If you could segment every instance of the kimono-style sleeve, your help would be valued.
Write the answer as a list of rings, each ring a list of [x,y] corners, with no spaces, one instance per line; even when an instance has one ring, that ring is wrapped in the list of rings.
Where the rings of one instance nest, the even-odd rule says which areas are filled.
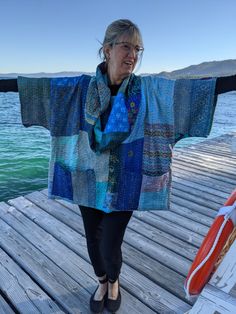
[[[36,126],[41,126],[50,129],[50,86],[51,78],[36,78],[18,77],[17,81],[18,87],[21,106],[21,112],[22,122],[25,127]]]
[[[52,136],[64,136],[77,134],[78,130],[83,127],[83,118],[82,113],[88,87],[91,77],[86,75],[75,77],[47,78],[36,78],[18,77],[18,85],[21,107],[22,124],[27,127],[32,126],[41,126],[50,130]]]
[[[173,145],[179,140],[186,137],[206,137],[209,133],[211,129],[216,100],[215,91],[215,87],[216,79],[178,79],[174,80],[161,77],[155,75],[142,77],[142,92],[143,94],[142,101],[147,109],[146,118],[149,127],[156,127],[160,128],[159,134],[167,134],[171,138],[169,142]]]
[[[175,141],[177,142],[179,139],[187,137],[206,137],[210,132],[212,124],[214,111],[215,107],[216,98],[215,93],[215,87],[216,79],[177,79],[175,82],[173,100],[174,124]]]

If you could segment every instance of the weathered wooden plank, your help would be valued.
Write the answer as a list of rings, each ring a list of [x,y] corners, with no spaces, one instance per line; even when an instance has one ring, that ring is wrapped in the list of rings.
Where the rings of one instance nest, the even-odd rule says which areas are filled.
[[[211,226],[212,222],[213,222],[213,218],[208,217],[202,214],[195,211],[176,204],[172,202],[170,208],[171,211],[173,211],[181,216],[186,217],[193,221],[193,222],[195,221],[208,227]]]
[[[207,173],[213,173],[220,176],[222,178],[224,178],[234,180],[234,178],[233,174],[236,170],[235,167],[231,166],[227,166],[223,163],[220,165],[216,165],[214,162],[214,165],[213,165],[204,161],[201,162],[196,158],[197,159],[187,160],[187,157],[184,161],[180,158],[176,158],[174,159],[175,165],[181,165],[185,163],[185,165],[187,164],[189,168],[196,169],[198,169],[206,172]]]
[[[199,184],[200,184],[204,187],[209,187],[213,189],[218,193],[218,191],[221,191],[227,194],[231,192],[235,185],[233,184],[226,183],[221,180],[220,179],[220,182],[218,178],[211,178],[208,176],[206,176],[202,173],[198,173],[192,172],[188,172],[187,170],[177,166],[174,171],[173,174],[173,178],[177,178],[175,177],[184,179],[188,182],[193,182]],[[176,166],[174,162],[173,167]]]
[[[236,313],[236,299],[228,294],[208,284],[203,290],[201,294],[198,298],[192,309],[187,313],[191,314],[231,314]]]
[[[223,171],[223,166],[219,167],[215,166],[216,167],[210,167],[208,166],[204,163],[201,164],[196,161],[192,161],[191,164],[189,161],[176,158],[174,160],[174,166],[177,167],[177,166],[186,169],[186,167],[193,172],[204,172],[206,176],[218,178],[229,183],[234,183],[235,178],[234,177],[232,168],[228,171]]]
[[[197,247],[199,247],[203,241],[204,237],[190,230],[185,229],[185,228],[156,215],[152,215],[152,213],[149,214],[151,215],[146,215],[146,213],[142,212],[138,212],[133,214],[135,218],[141,219],[151,225],[155,226],[159,229],[168,233]]]
[[[202,175],[207,178],[215,179],[220,182],[221,181],[230,185],[233,186],[235,185],[235,178],[233,175],[231,178],[224,176],[221,175],[220,171],[217,172],[212,170],[210,171],[205,170],[196,166],[190,165],[183,161],[184,162],[177,162],[175,159],[175,162],[173,164],[173,172],[177,172],[180,169],[187,171],[190,176],[191,173],[195,174]]]
[[[235,162],[234,164],[235,158],[234,153],[232,150],[232,145],[230,145],[229,149],[222,149],[218,147],[217,148],[219,153],[223,154],[222,155],[218,155],[214,153],[214,148],[213,150],[211,146],[209,150],[207,153],[206,149],[202,151],[200,150],[201,148],[197,151],[198,150],[191,150],[190,148],[190,154],[197,154],[195,153],[201,154],[202,158],[208,158],[208,160],[213,162],[221,164],[221,163],[224,164],[223,162],[225,159],[225,166],[228,167],[226,166],[230,167],[231,166],[235,168]]]
[[[180,273],[186,274],[186,272],[189,267],[189,261],[185,260],[185,258],[179,256],[169,249],[165,248],[164,246],[157,243],[147,238],[140,234],[137,234],[137,230],[133,231],[128,227],[125,238],[124,240],[133,246],[137,247],[141,250],[146,254],[151,254],[151,256],[159,261],[166,263],[169,267],[173,269],[177,268]],[[58,212],[62,212],[62,207],[58,202],[56,205],[49,200],[47,201],[45,194],[38,195],[41,193],[30,193],[30,200],[36,204],[39,204],[40,207],[42,203],[38,201],[38,199],[43,200],[43,207],[55,217],[58,218]],[[67,217],[73,217],[74,213],[64,208],[64,213],[68,212]],[[146,231],[142,227],[143,221],[136,221],[136,224],[139,223],[140,230]],[[76,216],[77,224],[83,225],[82,220],[79,220],[77,214]],[[73,220],[73,224],[70,225],[70,220],[66,223],[72,227],[76,224]],[[185,253],[188,251],[185,249]],[[16,206],[18,204],[13,204]],[[148,245],[148,250],[146,249]],[[191,254],[191,259],[193,256]],[[146,215],[149,213],[145,213]]]
[[[229,175],[230,174],[225,175],[222,171],[223,165],[218,167],[214,170],[215,169],[209,169],[206,165],[202,165],[197,163],[196,161],[196,164],[191,163],[187,160],[179,160],[174,158],[174,162],[173,165],[174,167],[182,169],[186,171],[190,171],[193,173],[201,175],[201,174],[206,176],[207,177],[220,181],[224,181],[228,183],[229,184],[234,184],[235,179],[233,174]]]
[[[218,138],[214,138],[214,141],[209,140],[203,141],[199,143],[190,145],[188,148],[193,149],[195,149],[200,150],[202,147],[206,152],[210,153],[215,152],[221,153],[222,152],[226,153],[230,153],[230,145],[229,143],[225,143],[221,141],[220,143],[217,139]],[[214,145],[213,143],[215,143],[215,147]],[[223,138],[226,139],[226,137]]]
[[[227,174],[229,171],[229,174],[233,172],[230,170],[235,168],[235,164],[233,163],[234,159],[230,158],[232,154],[227,154],[223,157],[224,156],[215,156],[210,152],[203,152],[199,150],[189,148],[186,150],[180,150],[174,151],[174,156],[177,160],[181,161],[182,160],[186,160],[188,163],[206,167],[210,169],[215,169],[219,168],[220,169]]]
[[[39,192],[40,191],[36,191],[26,195],[25,198],[37,205],[42,209],[56,218],[60,221],[69,226],[75,230],[81,233],[83,232],[83,223],[82,225],[78,218],[79,211],[79,207],[77,206],[78,213],[76,213],[72,211],[65,211],[64,208],[59,203],[47,198],[44,194]]]
[[[140,277],[140,282],[142,282],[142,289],[139,288],[136,292],[136,297],[142,298],[142,302],[145,303],[154,310],[160,311],[163,307],[167,310],[173,310],[173,307],[176,307],[176,311],[180,308],[189,308],[189,305],[181,300],[172,295],[159,286],[154,284],[148,279],[131,268],[127,265],[123,265],[123,269],[129,269],[128,273],[129,274],[125,276],[126,280],[125,287],[129,290],[128,286],[132,286],[132,282],[133,278],[136,278]],[[44,247],[43,249],[45,254],[50,254],[50,258],[54,260],[54,257],[57,252],[53,248],[55,244],[51,238],[52,248],[48,247],[46,241],[44,241]],[[67,257],[70,261],[72,258],[68,251],[64,249],[64,253]],[[159,296],[157,299],[151,297],[150,291],[151,292]],[[24,219],[28,219],[22,215],[21,219],[19,215],[17,215],[18,220],[26,220]],[[32,241],[35,246],[37,246],[37,243],[35,243],[35,233]],[[30,225],[30,222],[27,222],[27,225]],[[24,234],[24,238],[28,235]],[[48,252],[50,248],[52,251]],[[62,264],[60,266],[62,269]],[[16,226],[16,223],[13,224]],[[57,263],[57,261],[53,261]],[[65,268],[64,264],[63,268]],[[134,293],[134,291],[131,292]]]
[[[202,145],[199,145],[199,148],[203,147],[206,151],[226,152],[230,153],[231,151],[231,146],[232,142],[235,137],[233,136],[227,138],[227,136],[230,134],[224,134],[223,137],[224,141],[219,141],[220,137],[215,137],[217,138],[212,139],[212,141],[209,140],[205,141],[202,142]],[[195,145],[192,145],[189,147],[194,148]],[[216,149],[219,148],[219,150]],[[215,146],[214,144],[215,142]],[[225,142],[226,141],[228,142]],[[207,145],[208,144],[210,145]]]
[[[177,313],[181,314],[185,312],[191,308],[191,306],[179,299],[175,297],[170,293],[169,293],[163,289],[157,291],[157,290],[154,285],[153,287],[154,288],[150,290],[149,286],[146,286],[146,284],[142,276],[138,273],[135,274],[135,276],[131,277],[130,274],[132,270],[133,269],[126,265],[124,265],[123,269],[123,273],[125,277],[129,276],[129,282],[126,282],[126,287],[128,291],[132,291],[136,289],[140,299],[147,290],[149,292],[147,298],[148,303],[151,307],[152,302],[157,300],[158,299],[160,306],[154,309],[159,313]]]
[[[229,142],[227,143],[222,142],[224,141],[219,142],[216,137],[213,141],[209,140],[209,139],[196,144],[192,144],[188,146],[188,149],[192,150],[196,150],[198,151],[203,148],[205,152],[207,152],[210,154],[212,154],[212,152],[215,152],[231,153],[231,146],[233,139],[234,138],[229,139]],[[177,147],[177,150],[182,150],[185,148]],[[225,139],[226,139],[225,135],[224,138]]]
[[[234,143],[236,137],[234,136],[229,139],[229,143],[225,144],[227,143],[221,142],[219,143],[215,137],[214,141],[214,145],[212,141],[210,144],[209,140],[202,142],[199,144],[188,146],[188,151],[198,152],[202,154],[203,156],[206,155],[210,156],[208,155],[214,156],[214,158],[216,158],[221,159],[222,157],[232,161],[236,158],[233,153],[232,151],[233,141]],[[176,148],[177,152],[179,150],[184,152],[184,149],[180,148]],[[223,138],[226,139],[226,137]]]
[[[189,219],[185,217],[181,216],[176,213],[169,211],[152,211],[152,213],[153,215],[161,217],[174,223],[185,228],[193,231],[203,236],[205,236],[208,231],[209,228],[203,225],[196,222],[193,224],[192,220]]]
[[[13,310],[9,305],[0,294],[0,313],[5,314],[14,314],[17,312],[13,311]]]
[[[207,150],[216,149],[214,148],[219,147],[219,151],[223,151],[226,150],[230,151],[230,145],[232,141],[233,136],[227,136],[231,133],[227,133],[222,136],[220,136],[213,138],[208,138],[198,143],[192,143],[187,147],[190,148],[197,148],[204,147],[206,151]],[[183,147],[178,147],[178,149],[183,149]]]
[[[230,295],[236,298],[236,283],[232,288],[229,293]]]
[[[174,270],[185,276],[186,276],[191,265],[191,261],[181,256],[176,253],[171,251],[147,238],[143,237],[142,235],[130,232],[127,232],[125,236],[125,241],[126,241],[132,246],[145,253],[145,254],[167,266],[173,270]]]
[[[19,198],[12,200],[11,203],[16,206],[19,210],[41,227],[85,259],[88,260],[85,238],[61,222],[57,220],[52,216],[41,210],[34,204],[20,196]],[[184,299],[185,297],[183,288],[183,284],[185,277],[180,275],[163,265],[159,263],[154,259],[147,256],[133,247],[132,247],[125,242],[123,245],[123,259],[128,265],[139,271],[147,277],[176,295]]]
[[[221,186],[219,191],[218,189],[217,191],[214,187],[210,187],[206,185],[203,185],[202,182],[197,182],[191,181],[188,179],[186,179],[186,176],[181,178],[182,177],[174,174],[172,178],[173,184],[173,189],[175,189],[175,184],[178,183],[181,185],[183,190],[185,186],[186,186],[190,187],[201,193],[207,194],[208,195],[220,197],[222,203],[222,199],[227,199],[228,195],[228,192],[225,192],[221,190]]]
[[[47,258],[54,262],[54,268],[49,270],[63,286],[63,288],[67,288],[74,297],[78,299],[80,292],[75,282],[78,282],[81,287],[89,292],[87,296],[82,294],[81,296],[84,300],[86,310],[82,309],[83,313],[88,313],[88,300],[95,288],[95,277],[91,266],[88,262],[88,256],[86,261],[81,258],[53,237],[40,228],[38,226],[12,207],[11,208],[10,213],[16,217],[15,221],[13,221],[13,217],[4,217],[8,224],[12,224],[17,231],[26,239],[41,251],[45,255],[44,268],[47,263]],[[153,311],[125,291],[123,295],[124,302],[121,309],[125,314],[131,307],[135,313],[139,313],[140,308],[149,313]],[[83,249],[86,256],[87,256],[87,251],[84,237],[80,237],[77,243],[78,247]],[[72,283],[68,281],[67,275],[73,278]],[[74,284],[71,292],[68,286]],[[60,230],[64,229],[62,222],[60,225]],[[129,306],[125,308],[125,304],[129,301]],[[3,210],[7,211],[7,204],[3,209]],[[32,206],[28,206],[28,210],[32,210]],[[64,307],[67,305],[63,303],[62,306]],[[57,266],[58,268],[61,271],[57,271]],[[19,199],[16,200],[19,204]],[[34,214],[34,219],[37,217]],[[72,240],[73,244],[76,241]],[[45,223],[48,224],[49,220]],[[49,277],[48,280],[52,280]],[[23,224],[24,228],[21,227]],[[76,311],[77,314],[78,309]]]
[[[126,263],[163,287],[177,296],[182,297],[180,298],[185,299],[185,293],[183,288],[185,277],[179,274],[167,267],[169,265],[164,265],[155,260],[155,259],[144,254],[136,248],[129,245],[127,241],[124,241],[123,246],[122,244],[124,254],[123,258]],[[59,225],[57,227],[58,221],[49,223],[42,226],[42,221],[37,221],[31,206],[31,209],[28,210],[29,214],[24,211],[27,216],[32,214],[33,219],[39,224],[44,228],[48,228],[46,229],[58,239],[57,231],[55,232],[49,226],[54,226],[56,230],[62,230]],[[66,207],[68,207],[72,210],[78,211],[77,206],[62,200],[56,200],[61,204]],[[76,236],[73,236],[74,240],[73,242],[69,240],[66,244],[70,247],[71,243],[74,243],[75,249],[78,247],[76,239]],[[60,236],[61,241],[66,241],[66,235],[62,234],[64,235]],[[47,191],[46,189],[42,191],[47,196]],[[147,249],[149,255],[151,251]],[[196,252],[196,249],[193,251]],[[154,249],[155,252],[155,246]]]
[[[0,219],[0,245],[23,269],[29,273],[31,277],[38,282],[40,286],[62,306],[62,308],[70,313],[76,314],[81,312],[86,313],[88,308],[89,293],[69,276],[44,255],[29,242],[4,221]],[[17,223],[13,216],[11,220],[15,228]],[[61,260],[66,259],[66,258],[61,251]],[[28,227],[21,223],[22,229]],[[43,248],[45,242],[41,241],[41,247]],[[29,231],[29,235],[33,240],[33,237]],[[48,234],[49,240],[53,238]],[[2,212],[2,203],[1,205],[0,212]],[[8,218],[8,223],[11,221]],[[32,227],[30,232],[33,232]]]
[[[175,195],[183,195],[182,192],[190,194],[193,196],[197,196],[197,198],[199,198],[205,203],[210,202],[208,201],[218,204],[215,206],[221,206],[224,200],[224,198],[217,194],[213,195],[205,190],[203,186],[201,189],[197,189],[191,186],[177,182],[174,179],[173,184],[173,188],[172,193]],[[227,197],[226,193],[225,192],[224,196]]]
[[[174,196],[176,195],[171,195],[171,201],[173,204],[177,204],[177,205],[194,211],[201,214],[205,215],[210,218],[215,218],[218,210],[217,211],[210,208],[203,206],[205,205],[200,205],[193,202],[189,200],[183,199],[182,197]]]
[[[226,169],[235,169],[235,164],[233,159],[232,161],[232,153],[227,155],[226,155],[224,151],[224,157],[219,156],[215,156],[212,152],[200,151],[201,147],[200,146],[197,150],[195,149],[188,148],[186,154],[186,149],[184,150],[179,149],[176,151],[174,151],[174,157],[181,159],[181,158],[187,161],[199,161],[199,164],[204,163],[206,166],[213,167],[214,165],[219,167],[220,169],[223,164],[225,170]]]
[[[152,226],[139,220],[134,217],[133,216],[129,223],[129,228],[128,230],[132,229],[136,233],[138,233],[153,241],[174,252],[180,254],[185,257],[192,260],[196,254],[197,249],[191,245],[183,241]]]
[[[213,201],[209,200],[203,198],[201,194],[199,193],[195,195],[188,193],[189,192],[180,191],[176,189],[174,189],[172,193],[172,195],[180,197],[183,199],[193,202],[193,203],[201,205],[205,207],[210,208],[214,210],[218,210],[222,205],[222,202],[217,203]]]
[[[138,249],[143,251],[151,257],[156,259],[169,266],[186,275],[190,266],[190,263],[186,264],[186,266],[184,270],[180,268],[179,269],[180,260],[178,263],[175,258],[174,260],[173,257],[174,257],[172,253],[171,252],[171,256],[168,255],[169,253],[158,246],[148,239],[144,238],[140,235],[138,235],[135,233],[131,234],[128,230],[126,233],[125,241],[126,239],[129,244],[136,246]],[[133,229],[138,231],[137,223],[136,225],[136,220],[134,219]],[[59,202],[62,203],[72,208],[74,207],[73,205],[62,201]],[[194,251],[194,255],[192,255],[192,259],[193,259],[196,253],[196,248]],[[131,223],[131,227],[133,219],[130,220],[129,227]],[[144,228],[144,233],[147,232],[147,228]],[[183,263],[183,259],[181,257],[181,263]],[[152,238],[151,234],[147,237]],[[145,216],[149,214],[144,212]],[[174,261],[173,262],[171,266],[170,261]],[[181,255],[182,253],[180,249]],[[130,226],[128,229],[131,228]],[[158,253],[161,252],[161,254]]]
[[[14,262],[1,248],[0,251],[0,289],[4,291],[4,293],[17,310],[21,313],[27,314],[54,313],[61,314],[66,312],[61,310],[58,306],[37,284]],[[0,309],[0,313],[14,313],[11,309],[6,303],[1,302]]]
[[[175,206],[180,207],[190,210],[194,211],[196,215],[201,215],[198,217],[203,217],[201,216],[208,218],[208,222],[210,222],[210,220],[214,219],[217,213],[219,206],[215,207],[216,209],[206,205],[200,204],[194,201],[194,197],[192,200],[190,198],[186,199],[187,198],[182,198],[181,195],[172,194],[171,197],[171,206],[169,207]]]
[[[122,247],[123,255],[123,259],[125,263],[145,276],[171,293],[191,304],[193,304],[193,302],[186,299],[184,288],[184,283],[186,276],[182,276],[182,275],[172,270],[165,265],[164,265],[152,258],[144,254],[133,247],[124,243]]]
[[[201,142],[202,143],[194,144],[190,145],[190,147],[205,147],[205,149],[214,149],[219,146],[219,150],[226,149],[230,151],[231,144],[234,139],[235,139],[236,135],[236,133],[233,131],[228,133],[217,137],[211,138],[212,139],[208,138],[208,139]]]
[[[189,148],[195,150],[196,150],[200,153],[204,154],[213,154],[214,156],[218,156],[220,158],[225,158],[225,157],[232,161],[234,161],[236,158],[233,153],[230,146],[228,149],[222,149],[218,150],[219,146],[218,146],[215,148],[211,146],[210,148],[206,148],[205,144],[200,147],[196,147],[198,148],[192,147]]]
[[[190,265],[190,261],[183,257],[162,246],[147,238],[142,235],[132,231],[128,229],[125,236],[124,241],[128,243],[134,247],[137,248],[142,252],[163,263],[172,269],[176,269],[179,272],[185,275],[187,272]],[[77,216],[76,218],[81,225],[83,224],[81,218]],[[18,201],[13,204],[18,207]],[[49,209],[50,213],[54,210],[49,208]],[[58,208],[58,206],[54,206],[54,208]],[[32,197],[30,201],[33,201]],[[66,211],[65,207],[64,209],[65,213]],[[82,229],[82,235],[84,232]],[[193,250],[194,253],[197,250]],[[50,206],[50,204],[47,205]],[[193,253],[192,256],[193,258]]]
[[[203,157],[202,153],[197,153],[197,152],[193,154],[189,154],[188,157],[185,157],[184,160],[190,167],[194,166],[195,167],[199,167],[199,169],[204,169],[208,172],[216,171],[220,172],[221,176],[230,177],[232,178],[232,172],[233,174],[236,170],[235,164],[235,160],[229,159],[231,161],[227,161],[223,156],[221,161],[217,160],[211,160],[206,157]],[[183,157],[181,156],[177,156],[174,160],[178,163],[182,163],[183,161]]]

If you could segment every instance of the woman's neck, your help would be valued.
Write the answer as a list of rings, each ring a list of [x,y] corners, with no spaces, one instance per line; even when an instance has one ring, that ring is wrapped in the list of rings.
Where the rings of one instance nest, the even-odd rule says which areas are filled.
[[[107,73],[108,75],[108,79],[109,85],[121,85],[123,81],[123,79],[119,78],[117,78],[109,74],[109,72]]]
[[[109,64],[107,68],[107,73],[109,85],[118,85],[122,84],[123,80],[127,77],[121,77],[123,76],[117,75],[117,74],[113,69],[109,67]]]

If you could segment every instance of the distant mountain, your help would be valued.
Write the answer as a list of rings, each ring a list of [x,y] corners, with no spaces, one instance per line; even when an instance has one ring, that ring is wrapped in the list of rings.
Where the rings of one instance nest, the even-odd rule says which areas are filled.
[[[91,75],[95,75],[94,74],[93,72],[68,72],[64,71],[66,72],[47,73],[46,72],[34,73],[28,73],[30,74],[22,73],[12,73],[0,74],[0,78],[15,78],[19,76],[30,77],[37,77],[35,78],[44,77],[68,77],[79,76],[83,74]]]
[[[236,73],[236,60],[230,59],[231,60],[216,61],[206,62],[196,65],[192,65],[182,69],[177,70],[170,72],[166,72],[154,73],[160,76],[171,78],[175,78],[188,77],[188,78],[195,77],[211,77],[224,76],[231,75]],[[0,74],[0,78],[15,78],[20,75],[30,77],[67,77],[78,76],[82,74],[94,75],[94,72],[68,72],[46,73],[43,72],[39,73],[34,73],[28,74],[14,73]],[[142,75],[150,75],[150,73],[146,73]]]
[[[175,78],[188,77],[188,78],[195,77],[212,77],[225,76],[229,75],[236,74],[236,60],[231,59],[229,60],[220,61],[204,62],[203,63],[196,65],[192,65],[182,69],[173,71],[171,72],[164,72],[158,73],[158,75],[170,78]]]

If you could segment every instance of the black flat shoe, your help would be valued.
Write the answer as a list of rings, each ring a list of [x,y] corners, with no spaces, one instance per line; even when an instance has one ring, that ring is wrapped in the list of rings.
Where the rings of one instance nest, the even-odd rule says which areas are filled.
[[[120,286],[118,289],[118,295],[117,299],[113,300],[114,299],[109,299],[107,295],[107,298],[105,304],[106,309],[110,312],[113,313],[117,312],[119,310],[121,303],[121,297]],[[118,283],[119,285],[119,280]]]
[[[91,312],[96,313],[101,313],[103,311],[104,307],[105,301],[107,298],[107,292],[104,296],[103,299],[99,301],[95,300],[94,301],[94,297],[98,288],[100,287],[98,286],[90,298],[90,308]],[[105,279],[100,281],[100,280],[98,281],[102,284],[106,283],[108,280],[106,277]]]

